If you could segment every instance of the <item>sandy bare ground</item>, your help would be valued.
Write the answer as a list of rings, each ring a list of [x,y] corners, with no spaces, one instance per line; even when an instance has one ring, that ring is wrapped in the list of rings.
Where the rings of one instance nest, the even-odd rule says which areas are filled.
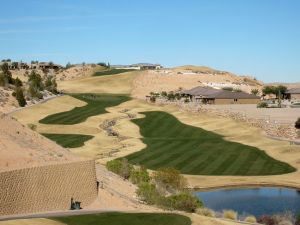
[[[4,171],[9,170],[20,168],[52,164],[57,163],[70,162],[68,161],[78,160],[77,157],[70,153],[68,150],[61,147],[50,141],[39,134],[29,129],[28,127],[21,124],[14,119],[4,114],[0,114],[0,171]]]
[[[229,86],[234,83],[238,83],[242,84],[236,87],[249,93],[253,89],[261,89],[261,85],[257,84],[248,84],[242,80],[245,78],[234,75],[230,73],[220,74],[177,74],[178,70],[165,70],[169,73],[164,73],[164,71],[146,71],[142,73],[134,80],[133,85],[134,87],[132,93],[133,97],[141,99],[145,99],[145,96],[152,92],[157,92],[159,93],[163,91],[175,91],[179,89],[190,89],[199,86],[204,86],[211,85],[209,86],[220,85]],[[181,70],[182,72],[185,70]]]
[[[204,105],[203,107],[208,109],[223,110],[228,110],[234,112],[240,113],[246,116],[246,117],[253,118],[264,119],[274,123],[287,124],[294,124],[296,120],[300,117],[300,108],[257,108],[257,106],[253,104],[241,104],[239,105]]]
[[[96,65],[92,65],[88,64],[90,65],[78,65],[65,70],[60,71],[60,72],[55,75],[57,82],[63,81],[72,80],[80,78],[87,77],[91,76],[94,72],[104,70],[107,68],[100,66]]]
[[[18,103],[17,101],[12,95],[13,90],[8,88],[0,87],[0,112],[6,113],[7,112],[16,109],[18,107]]]
[[[41,218],[42,219],[27,219],[17,220],[3,221],[1,222],[0,220],[0,225],[66,225],[63,223],[54,221],[49,219],[45,219]]]

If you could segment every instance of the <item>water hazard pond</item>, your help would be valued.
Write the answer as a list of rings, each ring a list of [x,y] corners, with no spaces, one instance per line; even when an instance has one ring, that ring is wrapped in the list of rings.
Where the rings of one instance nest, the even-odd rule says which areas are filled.
[[[205,203],[205,207],[213,209],[214,211],[221,212],[225,209],[231,209],[237,211],[241,215],[247,215],[251,214],[257,217],[265,214],[270,215],[283,212],[288,211],[292,212],[296,217],[300,212],[300,191],[295,189],[285,188],[271,187],[273,188],[251,188],[229,189],[223,189],[200,192],[194,193]]]

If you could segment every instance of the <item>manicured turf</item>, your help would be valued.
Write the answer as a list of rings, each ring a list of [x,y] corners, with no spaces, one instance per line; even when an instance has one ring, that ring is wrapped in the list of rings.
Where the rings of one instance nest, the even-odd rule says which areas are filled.
[[[75,148],[83,146],[85,142],[93,138],[94,136],[89,135],[71,134],[52,134],[42,133],[42,135],[55,142],[63,147],[68,148]]]
[[[137,70],[129,69],[112,69],[103,71],[96,72],[92,75],[95,76],[99,76],[112,75],[119,74],[127,72],[135,71]]]
[[[105,113],[108,113],[104,108],[115,106],[120,104],[123,102],[130,100],[130,97],[123,95],[115,95],[93,94],[72,94],[71,96],[87,103],[87,105],[82,107],[76,107],[72,110],[51,115],[48,116],[39,121],[40,123],[47,124],[63,124],[68,125],[77,124],[85,121],[89,117]]]
[[[145,118],[131,120],[140,127],[140,131],[144,138],[142,140],[147,146],[145,149],[127,156],[129,162],[146,166],[147,168],[155,170],[162,167],[173,167],[185,174],[204,175],[271,175],[288,173],[296,170],[288,164],[273,159],[264,152],[257,148],[237,143],[224,140],[221,135],[181,123],[176,117],[164,112],[157,111],[155,112],[144,112]]]
[[[60,217],[53,219],[68,225],[191,225],[191,221],[188,217],[180,215],[174,214],[169,214],[147,213],[104,213],[102,214],[82,215],[78,216]]]

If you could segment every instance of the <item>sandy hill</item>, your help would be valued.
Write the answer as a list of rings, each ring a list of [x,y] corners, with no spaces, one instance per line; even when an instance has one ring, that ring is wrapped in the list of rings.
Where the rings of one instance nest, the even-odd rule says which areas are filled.
[[[94,73],[99,71],[108,70],[105,67],[96,65],[89,64],[87,65],[78,65],[65,70],[63,70],[55,75],[57,80],[58,81],[62,81],[71,80],[79,78],[88,77],[92,75]]]
[[[0,87],[0,113],[3,112],[7,112],[12,110],[18,107],[18,103],[16,99],[12,95],[13,90],[8,88]]]
[[[59,146],[55,143],[42,136],[28,128],[9,116],[5,114],[0,113],[0,171],[4,171],[19,168],[29,167],[41,165],[46,165],[56,163],[61,163],[69,161],[76,161],[81,159],[74,156],[67,150]]]
[[[173,68],[174,71],[182,72],[184,71],[188,72],[201,73],[220,73],[223,71],[216,70],[209,67],[203,66],[186,65],[182,66],[181,66]]]
[[[246,92],[250,93],[252,89],[262,89],[263,83],[259,82],[255,78],[248,76],[239,76],[230,72],[222,71],[203,66],[192,66],[183,66],[169,69],[165,69],[154,71],[145,71],[139,76],[134,80],[134,88],[132,93],[134,97],[143,98],[151,92],[174,91],[181,89],[189,89],[193,88],[197,86],[208,86],[219,89],[226,87],[231,87],[235,89],[239,89]]]

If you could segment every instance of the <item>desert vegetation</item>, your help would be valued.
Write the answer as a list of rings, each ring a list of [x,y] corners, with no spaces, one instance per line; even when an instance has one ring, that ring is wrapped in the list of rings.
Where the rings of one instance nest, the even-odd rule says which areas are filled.
[[[276,97],[280,97],[281,98],[283,94],[287,91],[287,87],[282,85],[278,85],[280,86],[265,86],[262,90],[263,95],[267,95],[272,94],[276,95]]]
[[[7,63],[3,63],[0,68],[2,72],[0,74],[0,86],[2,86],[13,91],[12,94],[17,100],[19,106],[24,107],[27,103],[27,101],[37,99],[43,99],[44,95],[44,91],[47,91],[53,94],[57,94],[58,93],[57,89],[57,85],[56,81],[54,77],[50,75],[49,71],[44,71],[44,76],[42,77],[39,73],[34,70],[24,72],[28,78],[27,82],[23,82],[17,77],[13,79],[12,74]]]
[[[148,225],[191,225],[191,221],[188,217],[180,215],[174,214],[150,213],[104,213],[100,214],[85,215],[75,216],[71,216],[54,218],[54,220],[70,225],[87,225],[85,224],[94,225],[99,225],[97,224],[106,225],[141,225],[139,224]]]
[[[128,163],[127,159],[120,159],[109,161],[106,165],[107,169],[121,176],[125,179],[129,179],[134,183],[138,185],[137,194],[141,200],[150,205],[155,205],[165,209],[186,211],[189,212],[194,212],[203,205],[201,201],[195,196],[187,190],[186,191],[187,185],[185,178],[180,174],[180,172],[173,168],[162,168],[155,172],[150,176],[147,171],[144,167],[135,167]]]
[[[132,121],[140,127],[140,131],[143,136],[142,140],[148,147],[138,152],[132,154],[126,157],[130,163],[134,164],[143,165],[147,168],[155,170],[165,167],[173,167],[185,174],[204,175],[246,175],[250,176],[259,175],[269,175],[289,173],[296,170],[288,164],[276,160],[267,155],[264,151],[254,147],[224,140],[223,137],[215,133],[181,123],[177,118],[167,113],[159,111],[154,111],[150,112],[144,112],[145,118],[133,119]]]
[[[266,102],[260,102],[257,104],[257,108],[267,108],[268,107],[268,103]]]
[[[61,124],[70,125],[80,123],[85,121],[89,117],[105,113],[107,113],[105,108],[115,106],[120,104],[123,102],[130,100],[130,98],[126,95],[115,95],[97,94],[93,94],[88,93],[84,94],[71,94],[71,96],[87,103],[84,107],[76,107],[70,111],[64,112],[59,113],[48,116],[39,121],[40,123],[47,124]]]
[[[298,118],[298,119],[295,123],[295,127],[298,129],[300,129],[300,118]]]

